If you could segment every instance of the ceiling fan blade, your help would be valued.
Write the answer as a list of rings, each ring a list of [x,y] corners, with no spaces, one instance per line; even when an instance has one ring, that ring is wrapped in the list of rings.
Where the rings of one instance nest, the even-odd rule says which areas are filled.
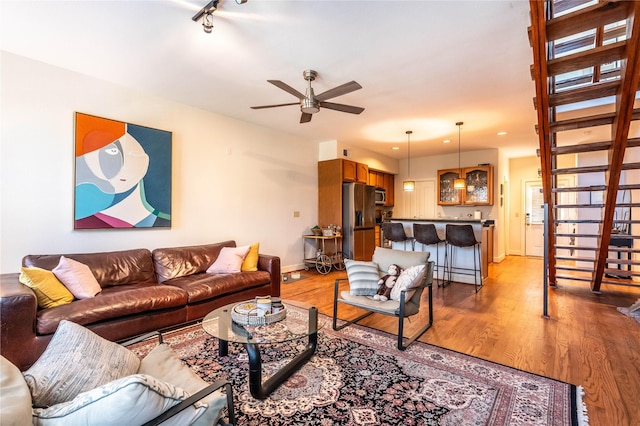
[[[310,122],[312,118],[312,114],[308,113],[302,113],[300,120],[300,123],[305,123]]]
[[[359,114],[364,111],[364,108],[353,106],[335,103],[329,102],[321,102],[320,105],[324,108],[355,114]]]
[[[305,96],[301,93],[295,89],[283,82],[279,80],[267,80],[268,82],[285,91],[291,94],[299,99],[303,99]]]
[[[249,108],[256,109],[261,109],[278,107],[294,105],[298,105],[301,103],[297,102],[292,103],[278,104],[271,105],[257,106],[253,106]]]
[[[352,81],[341,85],[329,90],[322,93],[315,97],[320,101],[343,95],[362,88],[360,84],[354,81]]]

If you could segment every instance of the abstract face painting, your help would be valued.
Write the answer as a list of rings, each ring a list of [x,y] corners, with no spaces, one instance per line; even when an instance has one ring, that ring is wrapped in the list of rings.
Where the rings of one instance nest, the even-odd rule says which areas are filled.
[[[84,114],[76,113],[75,146],[76,153],[75,198],[75,229],[171,227],[171,163],[172,133]]]

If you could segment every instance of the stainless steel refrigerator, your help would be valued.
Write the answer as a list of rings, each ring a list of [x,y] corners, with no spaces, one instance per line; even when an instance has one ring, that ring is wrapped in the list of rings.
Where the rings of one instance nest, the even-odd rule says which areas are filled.
[[[371,260],[375,246],[375,187],[359,183],[343,183],[343,210],[342,214],[343,220],[343,253],[346,258],[357,260]]]

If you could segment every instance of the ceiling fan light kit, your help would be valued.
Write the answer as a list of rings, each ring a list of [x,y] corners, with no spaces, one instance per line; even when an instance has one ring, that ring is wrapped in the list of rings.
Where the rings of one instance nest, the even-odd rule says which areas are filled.
[[[310,82],[315,80],[318,74],[313,70],[306,70],[302,73],[304,78],[308,83],[305,95],[280,80],[267,80],[268,82],[298,98],[299,102],[258,106],[252,106],[251,109],[262,109],[300,104],[301,114],[300,123],[306,123],[311,121],[312,115],[320,111],[321,108],[325,108],[354,114],[359,114],[365,109],[360,107],[329,102],[326,100],[336,97],[361,89],[361,85],[354,81],[349,82],[324,92],[316,96]]]

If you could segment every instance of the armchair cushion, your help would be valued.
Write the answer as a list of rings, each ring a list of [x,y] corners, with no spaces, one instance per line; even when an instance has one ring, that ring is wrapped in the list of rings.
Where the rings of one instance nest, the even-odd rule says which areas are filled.
[[[357,261],[349,259],[345,259],[344,262],[347,272],[350,290],[350,294],[354,296],[371,296],[376,294],[380,277],[378,266],[376,262]]]
[[[139,425],[153,419],[163,412],[184,400],[191,395],[184,390],[145,374],[136,374],[121,378],[86,392],[81,393],[70,401],[61,403],[47,408],[37,408],[33,410],[33,420],[35,425],[111,425],[115,426],[126,425]],[[206,408],[205,404],[197,403],[182,411],[162,424],[179,426],[190,424],[201,415]]]
[[[207,386],[208,384],[183,363],[176,353],[165,342],[157,346],[141,360],[140,367],[138,371],[141,374],[146,374],[179,387],[192,394],[194,394]],[[195,421],[194,425],[201,426],[210,426],[216,424],[221,415],[221,411],[226,405],[226,397],[220,389],[207,396],[200,401],[207,405],[206,411]]]
[[[428,252],[417,252],[391,249],[380,247],[376,247],[373,256],[372,261],[378,263],[379,267],[381,271],[387,271],[390,264],[396,264],[405,270],[415,265],[426,264],[429,259],[430,253]]]
[[[69,321],[64,320],[60,323],[49,344],[43,353],[33,366],[23,373],[26,382],[30,389],[34,407],[45,407],[72,400],[79,394],[117,379],[136,373],[139,367],[140,362],[136,355],[116,343],[107,340],[97,335],[84,327]]]

